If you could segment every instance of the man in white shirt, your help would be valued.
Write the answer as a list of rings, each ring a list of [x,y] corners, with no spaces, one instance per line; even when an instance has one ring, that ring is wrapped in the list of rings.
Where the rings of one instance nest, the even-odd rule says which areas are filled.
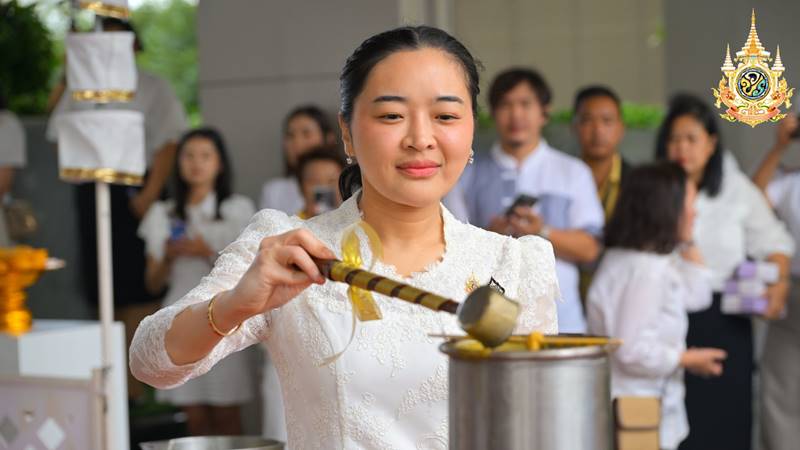
[[[0,93],[0,207],[4,204],[13,184],[14,171],[25,166],[26,161],[25,134],[23,126],[15,114],[6,108],[4,97]],[[5,217],[0,214],[0,247],[9,246],[11,242],[6,229]]]
[[[577,264],[592,262],[597,258],[599,251],[598,239],[605,221],[590,169],[580,160],[550,147],[540,134],[547,121],[552,93],[542,76],[530,69],[514,68],[497,75],[490,88],[489,101],[499,139],[488,154],[478,155],[473,164],[468,166],[459,183],[471,223],[502,234],[517,236],[536,234],[552,242],[557,257],[556,268],[563,301],[558,303],[559,332],[585,333],[586,325],[578,289],[579,279]],[[520,195],[526,195],[535,199],[534,205],[524,204],[511,208]]]

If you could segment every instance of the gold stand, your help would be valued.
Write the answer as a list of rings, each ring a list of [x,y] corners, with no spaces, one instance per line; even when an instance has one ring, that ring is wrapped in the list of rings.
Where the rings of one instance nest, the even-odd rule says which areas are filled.
[[[35,283],[43,270],[47,269],[48,255],[47,250],[21,246],[13,248],[0,248],[0,332],[18,336],[23,334],[30,330],[32,323],[32,315],[25,305],[27,295],[24,290]]]

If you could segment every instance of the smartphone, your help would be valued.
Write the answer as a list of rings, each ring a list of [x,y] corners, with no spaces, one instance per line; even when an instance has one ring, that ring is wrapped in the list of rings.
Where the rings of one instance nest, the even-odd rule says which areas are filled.
[[[527,207],[529,208],[534,206],[538,200],[536,197],[525,194],[520,194],[506,211],[506,216],[510,216],[517,207]]]
[[[317,209],[317,213],[319,214],[330,211],[336,208],[336,193],[330,186],[314,186],[312,189],[314,201]]]
[[[170,240],[173,241],[181,239],[186,236],[186,225],[184,221],[179,219],[174,219],[171,221],[170,234]]]

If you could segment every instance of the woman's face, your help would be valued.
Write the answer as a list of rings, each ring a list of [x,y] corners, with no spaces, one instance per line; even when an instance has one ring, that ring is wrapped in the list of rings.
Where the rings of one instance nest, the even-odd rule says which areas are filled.
[[[350,127],[340,118],[346,151],[359,162],[365,193],[372,192],[395,203],[415,207],[426,206],[439,201],[456,183],[468,160],[474,131],[473,109],[465,72],[454,58],[441,50],[427,48],[393,53],[375,66],[367,78],[363,90],[355,100]]]
[[[716,148],[717,137],[709,134],[698,120],[689,115],[683,115],[674,120],[668,137],[667,146],[668,159],[681,165],[693,181],[701,179],[707,163]]]
[[[326,137],[316,121],[309,116],[304,114],[300,114],[295,116],[289,120],[284,134],[283,143],[288,163],[290,167],[296,167],[299,157],[311,149],[325,144]]]
[[[683,208],[683,212],[679,227],[679,240],[682,242],[690,242],[693,238],[693,227],[696,214],[695,205],[695,201],[697,190],[694,183],[688,180],[687,179],[686,191]]]
[[[217,176],[221,169],[221,162],[219,154],[214,144],[211,140],[203,137],[193,137],[186,142],[180,152],[179,157],[178,164],[180,176],[190,187],[209,186],[214,184]]]

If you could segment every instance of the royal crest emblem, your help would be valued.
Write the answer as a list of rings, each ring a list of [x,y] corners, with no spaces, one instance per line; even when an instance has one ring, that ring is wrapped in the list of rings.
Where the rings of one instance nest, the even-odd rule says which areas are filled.
[[[746,123],[752,127],[767,121],[776,122],[784,118],[786,114],[781,112],[780,108],[783,104],[787,109],[791,107],[790,100],[794,92],[793,88],[789,89],[782,75],[785,70],[780,57],[780,49],[778,45],[774,61],[759,40],[756,29],[755,11],[751,17],[751,25],[748,37],[742,49],[736,53],[736,57],[732,61],[728,44],[722,68],[723,76],[719,83],[718,89],[712,89],[716,100],[715,104],[718,109],[723,104],[728,108],[721,116],[725,121]],[[772,68],[768,66],[773,61]],[[738,65],[734,66],[735,61]]]

